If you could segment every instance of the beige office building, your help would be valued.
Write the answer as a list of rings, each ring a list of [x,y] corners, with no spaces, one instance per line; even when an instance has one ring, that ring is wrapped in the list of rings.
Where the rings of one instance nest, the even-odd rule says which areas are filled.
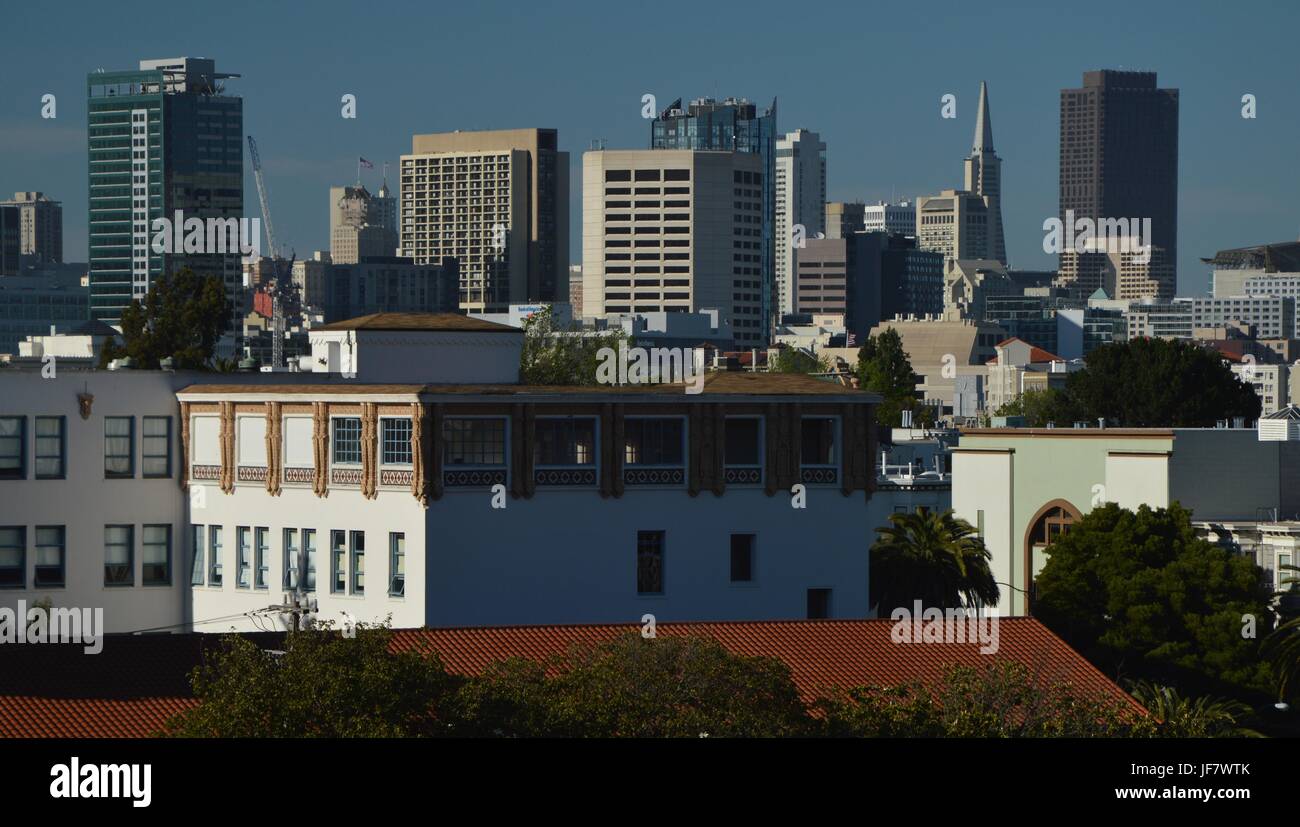
[[[439,263],[446,257],[458,258],[460,277],[460,307],[466,311],[504,313],[512,303],[568,300],[568,153],[558,151],[555,129],[520,129],[414,135],[411,154],[401,157],[400,252],[420,263]]]
[[[22,256],[31,258],[35,264],[47,264],[62,263],[63,257],[62,205],[39,192],[15,192],[12,200],[0,200],[0,206],[17,206],[19,213],[19,251]]]
[[[968,191],[949,189],[935,196],[925,196],[917,198],[916,233],[920,249],[938,252],[945,256],[945,273],[957,259],[997,259],[990,221],[989,198]]]
[[[1054,285],[1073,289],[1079,296],[1091,296],[1099,287],[1111,298],[1120,300],[1159,299],[1172,299],[1176,291],[1175,270],[1166,250],[1154,246],[1145,252],[1105,249],[1106,245],[1089,243],[1087,252],[1064,251],[1060,254],[1058,276],[1053,280]]]
[[[737,347],[759,347],[766,336],[762,324],[762,159],[758,154],[717,151],[667,150],[599,150],[583,154],[583,288],[581,316],[592,317],[633,313],[718,311],[719,328],[731,335]]]
[[[330,252],[332,261],[337,264],[356,264],[363,258],[380,257],[391,257],[397,254],[398,236],[385,223],[384,206],[363,186],[330,187]]]

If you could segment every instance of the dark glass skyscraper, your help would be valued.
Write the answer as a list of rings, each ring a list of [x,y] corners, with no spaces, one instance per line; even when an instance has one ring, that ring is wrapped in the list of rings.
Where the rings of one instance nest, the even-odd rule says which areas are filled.
[[[1083,87],[1060,91],[1060,219],[1065,223],[1067,211],[1073,211],[1075,219],[1151,219],[1151,239],[1142,240],[1166,251],[1170,268],[1176,273],[1179,90],[1157,88],[1157,73],[1105,70],[1084,72]]]
[[[758,262],[736,259],[732,274],[738,282],[746,281],[746,277],[758,276],[762,283],[762,311],[756,329],[760,334],[762,343],[766,343],[772,330],[776,305],[774,243],[775,213],[775,165],[777,130],[776,99],[763,115],[758,115],[755,105],[744,99],[728,98],[722,101],[704,98],[693,100],[684,110],[680,99],[676,100],[652,122],[651,149],[672,149],[732,151],[758,154],[762,160],[762,223],[755,238]],[[751,257],[741,250],[735,254],[743,259]]]
[[[229,296],[236,295],[242,283],[239,253],[155,253],[151,248],[155,218],[174,220],[177,210],[187,219],[238,218],[243,216],[243,148],[242,98],[225,94],[223,81],[239,76],[216,72],[213,60],[199,57],[141,61],[139,71],[89,73],[87,78],[89,182],[89,268],[91,317],[115,324],[132,298],[142,298],[155,278],[187,266],[199,274],[223,277]]]

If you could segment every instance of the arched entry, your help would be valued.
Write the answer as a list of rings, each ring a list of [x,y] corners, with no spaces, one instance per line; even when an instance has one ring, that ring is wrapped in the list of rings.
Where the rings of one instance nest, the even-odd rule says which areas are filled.
[[[1063,499],[1055,499],[1042,506],[1029,522],[1024,539],[1023,554],[1024,566],[1023,571],[1025,599],[1027,614],[1033,599],[1033,582],[1037,571],[1045,557],[1045,549],[1059,536],[1069,531],[1070,527],[1082,518],[1081,512],[1068,501]]]

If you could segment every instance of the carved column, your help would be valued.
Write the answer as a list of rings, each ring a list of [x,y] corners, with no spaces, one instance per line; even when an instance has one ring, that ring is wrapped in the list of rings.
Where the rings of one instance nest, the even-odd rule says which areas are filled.
[[[222,402],[220,409],[220,451],[221,461],[220,488],[224,493],[229,494],[233,493],[236,473],[235,438],[235,406],[233,402]]]
[[[279,496],[281,492],[282,468],[282,440],[281,419],[282,403],[276,402],[266,402],[266,425],[265,432],[267,473],[266,480],[266,490],[273,496]]]
[[[180,452],[178,481],[182,490],[188,489],[189,480],[191,429],[190,423],[191,409],[191,403],[183,402],[180,405],[180,425],[179,429],[180,439]]]
[[[410,442],[412,459],[412,473],[411,490],[412,494],[425,508],[428,504],[428,495],[426,475],[427,464],[425,453],[425,448],[428,443],[426,439],[426,421],[427,415],[426,406],[418,402],[411,404],[411,414],[412,425]]]
[[[377,403],[365,402],[362,406],[362,430],[361,434],[362,466],[361,491],[365,498],[374,500],[377,496],[377,477],[378,407]]]
[[[329,412],[328,403],[322,402],[313,402],[313,454],[314,458],[313,475],[313,492],[319,497],[328,497]]]

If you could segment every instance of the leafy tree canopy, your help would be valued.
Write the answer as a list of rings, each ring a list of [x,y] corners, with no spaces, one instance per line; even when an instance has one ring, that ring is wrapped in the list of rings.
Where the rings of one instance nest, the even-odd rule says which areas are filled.
[[[228,309],[224,286],[220,278],[213,276],[197,276],[189,267],[155,280],[143,300],[134,300],[123,310],[120,321],[123,338],[122,346],[107,344],[101,352],[100,368],[106,367],[111,360],[129,356],[139,369],[158,369],[160,360],[171,357],[175,369],[206,370],[211,368],[216,344],[226,326]]]
[[[916,400],[916,379],[907,353],[903,350],[901,336],[892,328],[887,328],[878,335],[867,339],[858,352],[857,371],[861,388],[881,395],[883,400],[877,411],[877,422],[883,425],[897,426],[901,424],[901,410],[912,410],[916,415],[914,420],[920,424],[932,424],[933,412]]]
[[[602,348],[612,348],[616,353],[620,343],[627,340],[620,330],[598,335],[586,335],[573,330],[563,330],[555,321],[551,307],[548,307],[527,317],[524,324],[524,342],[521,357],[520,378],[525,384],[571,386],[591,386],[597,384],[597,369],[600,363],[599,353]]]
[[[951,508],[942,512],[919,509],[913,513],[890,515],[890,525],[880,529],[870,554],[870,572],[871,602],[881,617],[888,617],[894,609],[902,607],[912,612],[915,600],[920,600],[924,608],[950,608],[995,605],[999,598],[999,590],[989,566],[991,555],[974,528],[967,522],[955,517]]]

